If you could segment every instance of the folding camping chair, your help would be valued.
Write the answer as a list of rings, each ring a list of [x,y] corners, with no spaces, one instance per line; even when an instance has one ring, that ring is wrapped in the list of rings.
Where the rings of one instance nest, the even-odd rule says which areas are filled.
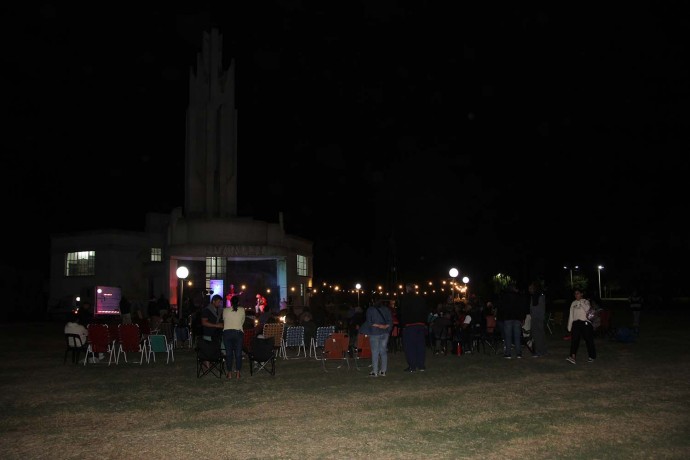
[[[209,373],[219,378],[224,374],[224,358],[221,352],[220,343],[220,339],[219,337],[215,340],[207,341],[202,338],[199,339],[195,349],[197,354],[197,378],[203,377]],[[208,362],[208,365],[204,365],[204,362]]]
[[[311,357],[313,352],[314,359],[318,360],[320,359],[317,353],[318,350],[323,350],[325,339],[333,333],[335,332],[335,326],[331,325],[332,326],[321,326],[316,329],[316,336],[311,338],[309,356]]]
[[[274,350],[274,337],[265,337],[262,335],[258,335],[253,338],[251,346],[248,352],[250,375],[253,375],[256,367],[256,372],[263,370],[267,372],[271,375],[275,375],[275,364],[276,356]]]
[[[304,326],[289,326],[286,331],[286,336],[282,344],[282,354],[284,359],[299,358],[302,351],[305,358],[307,357],[304,336]],[[289,358],[288,355],[288,349],[296,349],[296,355]]]
[[[336,367],[339,368],[346,364],[348,369],[350,368],[348,355],[349,349],[349,336],[345,333],[339,332],[335,332],[325,339],[323,350],[320,358],[324,372],[328,372],[326,364],[326,361],[333,360],[341,362],[342,363]]]

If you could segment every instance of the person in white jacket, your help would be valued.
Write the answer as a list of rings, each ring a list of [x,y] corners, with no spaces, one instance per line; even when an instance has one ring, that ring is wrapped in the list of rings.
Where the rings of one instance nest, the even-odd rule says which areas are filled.
[[[588,362],[591,363],[596,359],[596,351],[594,341],[594,332],[592,323],[587,320],[587,312],[591,307],[590,303],[584,296],[583,292],[575,288],[574,293],[575,300],[571,303],[568,324],[568,331],[572,333],[570,355],[565,359],[572,364],[576,364],[576,357],[579,345],[580,339],[583,338],[586,344],[588,353]]]

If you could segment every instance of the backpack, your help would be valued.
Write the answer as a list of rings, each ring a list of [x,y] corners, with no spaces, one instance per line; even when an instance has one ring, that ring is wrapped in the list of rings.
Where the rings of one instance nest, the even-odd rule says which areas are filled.
[[[599,310],[596,309],[592,307],[586,312],[586,317],[588,322],[589,321],[592,325],[594,330],[596,330],[601,324],[601,320],[599,314]]]

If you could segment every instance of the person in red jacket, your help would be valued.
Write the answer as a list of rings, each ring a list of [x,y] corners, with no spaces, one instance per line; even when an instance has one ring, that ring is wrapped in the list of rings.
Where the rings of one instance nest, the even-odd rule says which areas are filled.
[[[256,296],[257,302],[256,300],[255,311],[258,315],[259,314],[263,313],[265,311],[267,304],[267,299],[260,294],[257,294]]]

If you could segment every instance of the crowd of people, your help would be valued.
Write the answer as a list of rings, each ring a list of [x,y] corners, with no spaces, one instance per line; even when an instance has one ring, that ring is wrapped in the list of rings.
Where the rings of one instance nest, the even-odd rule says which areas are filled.
[[[304,306],[298,316],[288,307],[286,299],[281,299],[279,308],[269,308],[268,301],[262,294],[256,294],[256,305],[247,309],[239,307],[242,292],[236,293],[233,285],[228,296],[213,295],[206,306],[178,316],[170,312],[170,304],[164,294],[150,299],[145,316],[124,294],[120,299],[121,323],[148,321],[152,329],[157,329],[164,321],[183,326],[175,329],[185,334],[176,339],[183,342],[194,337],[200,354],[212,361],[220,352],[220,344],[224,343],[227,360],[227,379],[241,377],[243,336],[245,328],[262,329],[265,324],[283,322],[288,326],[303,325],[305,344],[310,343],[320,325],[335,324],[336,329],[349,332],[351,350],[355,345],[358,334],[367,333],[372,351],[371,377],[385,376],[388,371],[388,351],[398,339],[402,343],[407,365],[404,371],[409,373],[426,371],[426,357],[428,347],[435,354],[470,354],[476,346],[476,339],[486,331],[487,316],[491,316],[505,359],[522,359],[525,345],[534,359],[549,355],[545,329],[547,319],[545,290],[539,281],[533,281],[523,292],[512,282],[495,299],[481,300],[474,295],[460,302],[453,302],[430,307],[424,297],[416,294],[414,285],[406,284],[406,294],[396,301],[380,300],[364,307],[350,306],[344,315],[326,314],[322,309],[313,311]],[[597,357],[594,335],[595,323],[587,316],[587,311],[601,308],[596,298],[588,298],[583,290],[573,289],[574,300],[569,305],[566,327],[570,348],[566,361],[576,365],[580,342],[585,341],[588,363],[594,362]],[[86,299],[65,325],[65,333],[75,333],[81,336],[84,344],[88,343],[88,324],[96,319],[91,303]],[[635,290],[629,298],[633,329],[639,331],[640,314],[644,300]]]

